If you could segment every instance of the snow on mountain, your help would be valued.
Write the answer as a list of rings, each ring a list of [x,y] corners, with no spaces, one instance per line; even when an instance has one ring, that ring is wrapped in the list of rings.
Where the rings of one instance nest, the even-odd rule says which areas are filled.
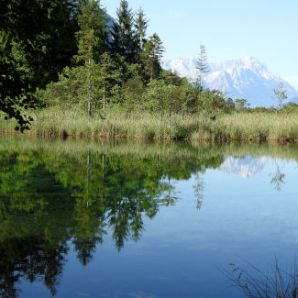
[[[221,63],[213,63],[209,64],[209,73],[205,75],[204,82],[205,86],[211,89],[216,89],[224,92],[225,96],[235,99],[236,98],[246,98],[252,107],[259,106],[263,106],[268,107],[277,105],[277,101],[273,96],[273,91],[279,84],[281,80],[288,92],[289,101],[298,102],[298,91],[286,81],[271,73],[265,65],[255,58],[247,56],[240,59],[226,61]],[[196,59],[185,59],[180,58],[164,61],[163,67],[172,71],[183,77],[187,77],[191,80],[195,80],[198,73],[196,69]]]
[[[248,156],[241,158],[230,157],[226,157],[224,161],[220,167],[220,170],[226,173],[230,174],[234,174],[242,177],[243,178],[248,178],[253,176],[262,171],[269,159],[266,157],[255,158]]]

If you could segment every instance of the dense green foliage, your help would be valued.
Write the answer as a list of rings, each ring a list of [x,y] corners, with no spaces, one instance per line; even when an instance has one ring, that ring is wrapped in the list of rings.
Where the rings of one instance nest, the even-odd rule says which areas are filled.
[[[0,82],[0,108],[7,116],[16,118],[19,126],[23,130],[29,127],[31,118],[25,116],[24,110],[30,108],[46,108],[54,105],[63,110],[75,107],[88,115],[89,119],[97,117],[104,118],[106,111],[147,111],[151,113],[196,113],[204,111],[216,113],[220,110],[228,111],[231,107],[220,93],[196,88],[185,79],[183,80],[173,73],[163,70],[161,65],[164,49],[161,39],[157,34],[147,35],[149,21],[143,11],[133,12],[126,0],[121,0],[116,19],[112,20],[96,0],[75,0],[51,1],[43,0],[25,1],[15,0],[8,2],[3,0],[0,6],[1,23],[0,28],[0,60],[2,72]]]
[[[37,105],[38,101],[34,94],[35,89],[39,87],[42,88],[51,81],[56,80],[58,74],[66,65],[70,65],[73,56],[77,50],[77,45],[73,36],[77,30],[77,23],[76,18],[78,10],[78,5],[77,1],[73,0],[40,1],[40,0],[25,1],[17,0],[10,1],[0,0],[0,67],[1,71],[0,82],[0,109],[9,117],[13,117],[17,119],[21,129],[27,128],[31,118],[23,116],[23,110]]]
[[[210,113],[216,113],[220,111],[229,111],[235,107],[225,100],[223,95],[219,91],[202,90],[195,87],[185,79],[180,79],[173,73],[163,70],[161,65],[164,49],[160,37],[155,33],[151,36],[147,36],[148,21],[142,9],[135,14],[130,8],[127,1],[122,0],[117,11],[117,17],[109,27],[103,10],[96,1],[85,1],[80,10],[78,17],[79,30],[77,34],[78,46],[78,54],[76,58],[79,64],[71,68],[66,68],[60,76],[58,82],[50,83],[43,94],[45,104],[50,107],[53,103],[61,107],[77,104],[91,116],[97,111],[102,118],[107,110],[138,111],[145,111],[153,113],[178,113],[182,114],[203,112]]]

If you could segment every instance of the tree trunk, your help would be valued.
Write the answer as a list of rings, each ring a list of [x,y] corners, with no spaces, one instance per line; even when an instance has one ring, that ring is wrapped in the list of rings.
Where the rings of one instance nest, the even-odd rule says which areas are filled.
[[[89,59],[88,64],[88,70],[87,87],[88,98],[87,103],[87,108],[88,118],[89,122],[90,122],[92,115],[92,102],[93,100],[92,95],[92,91],[91,74],[91,59]]]

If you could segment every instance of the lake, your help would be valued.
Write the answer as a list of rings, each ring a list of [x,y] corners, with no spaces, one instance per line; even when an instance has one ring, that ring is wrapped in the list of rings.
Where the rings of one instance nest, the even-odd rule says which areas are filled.
[[[270,273],[276,259],[282,268],[292,268],[298,249],[298,147],[289,146],[233,145],[222,146],[177,144],[121,143],[47,140],[21,137],[1,137],[0,142],[0,297],[7,297],[125,297],[197,297],[244,297],[240,289],[233,287],[231,276],[234,265],[254,273],[254,266],[261,271]]]

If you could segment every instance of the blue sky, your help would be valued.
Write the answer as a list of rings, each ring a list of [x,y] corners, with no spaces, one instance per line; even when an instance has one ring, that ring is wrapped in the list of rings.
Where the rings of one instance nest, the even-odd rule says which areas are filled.
[[[150,21],[149,33],[156,32],[160,35],[166,48],[165,58],[184,57],[193,57],[197,55],[200,45],[204,44],[207,49],[209,61],[213,62],[238,58],[244,56],[254,56],[266,64],[274,73],[287,79],[298,87],[298,38],[297,34],[298,20],[298,0],[208,0],[204,1],[198,0],[129,0],[132,9],[136,10],[142,7]],[[102,5],[110,15],[115,16],[115,11],[119,4],[120,0],[101,0]]]

